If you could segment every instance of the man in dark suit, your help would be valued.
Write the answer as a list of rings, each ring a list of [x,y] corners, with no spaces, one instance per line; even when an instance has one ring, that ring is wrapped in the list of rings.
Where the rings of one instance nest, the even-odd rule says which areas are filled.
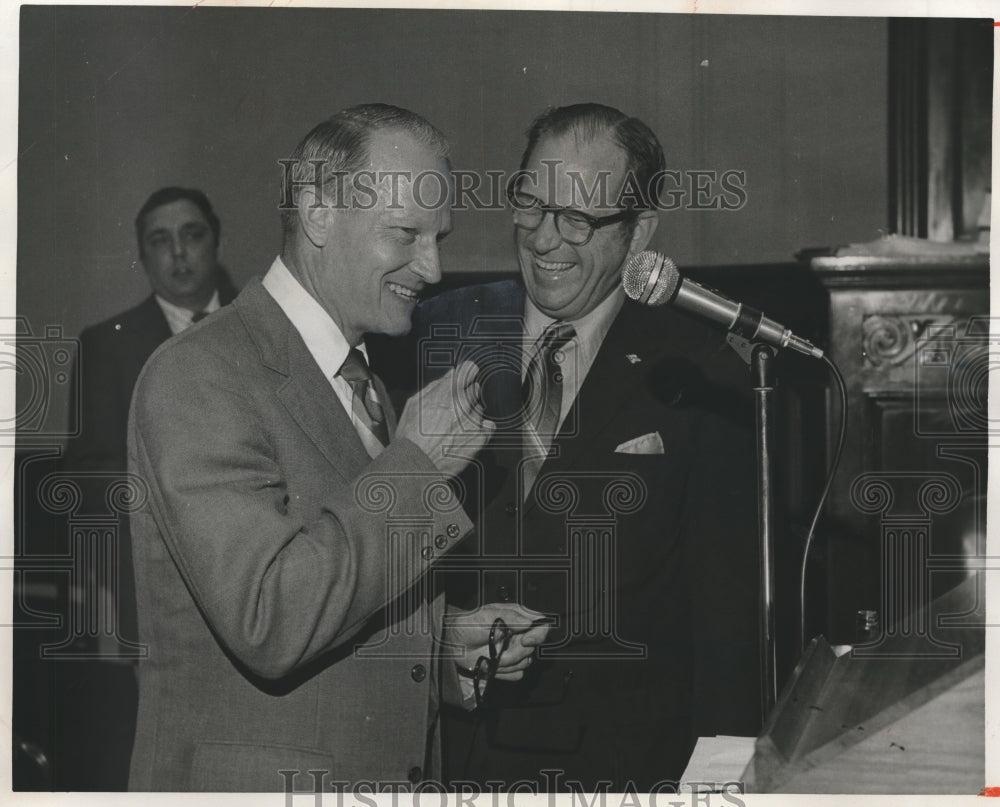
[[[96,515],[107,513],[106,493],[127,471],[126,437],[128,413],[135,383],[144,364],[159,345],[203,316],[231,302],[237,293],[218,259],[220,222],[207,197],[200,190],[166,186],[152,193],[138,212],[135,223],[139,259],[154,291],[139,305],[82,331],[75,369],[81,392],[78,435],[69,441],[62,470],[73,475],[82,493],[81,508]],[[122,790],[127,786],[129,758],[135,728],[137,697],[135,675],[127,666],[142,652],[138,639],[132,553],[126,522],[117,524],[114,576],[103,570],[68,591],[67,609],[79,610],[79,603],[112,602],[109,610],[84,609],[84,618],[101,624],[86,624],[81,630],[96,638],[86,651],[101,663],[59,665],[60,680],[54,710],[59,715],[55,755],[58,761],[58,788],[69,790]]]
[[[444,624],[444,599],[430,594],[428,571],[472,529],[448,482],[464,468],[492,430],[479,405],[478,384],[469,365],[425,388],[396,418],[383,385],[367,368],[364,339],[366,333],[404,334],[423,288],[440,280],[438,243],[451,229],[450,200],[421,201],[414,178],[435,174],[447,185],[451,180],[443,135],[413,112],[375,103],[345,110],[319,125],[302,140],[289,161],[294,198],[283,207],[284,246],[262,280],[253,280],[231,306],[157,350],[139,378],[130,417],[129,468],[146,480],[149,494],[132,518],[141,639],[151,650],[140,666],[139,715],[131,766],[131,790],[280,791],[410,787],[437,773],[436,714],[441,698],[464,701],[456,665],[473,665],[485,649],[494,617],[502,618],[516,633],[490,670],[499,680],[520,678],[546,628],[529,629],[530,617],[513,605],[490,606]],[[457,393],[468,404],[458,417],[452,398]]]
[[[232,301],[237,293],[218,258],[220,222],[205,194],[193,188],[167,187],[155,191],[142,206],[135,220],[139,257],[154,292],[137,306],[82,331],[76,372],[82,393],[78,436],[68,442],[65,464],[66,470],[125,473],[127,462],[126,439],[128,413],[135,383],[145,362],[159,345],[197,320]],[[135,596],[130,546],[127,540],[119,541],[118,608],[118,637],[132,642],[136,640]],[[103,507],[102,495],[92,506]]]
[[[464,478],[478,530],[446,576],[449,598],[468,607],[495,599],[516,601],[558,619],[537,662],[520,683],[492,685],[476,714],[449,713],[445,726],[447,772],[451,779],[536,786],[540,790],[650,790],[681,777],[697,734],[754,734],[759,727],[755,603],[756,563],[752,410],[739,390],[747,371],[720,332],[676,310],[641,308],[625,301],[619,280],[624,262],[647,246],[657,226],[655,178],[665,165],[661,146],[646,125],[609,107],[587,104],[548,111],[533,123],[519,173],[508,186],[521,279],[460,289],[422,303],[414,323],[425,380],[450,361],[473,359],[479,366],[487,415],[499,428]]]

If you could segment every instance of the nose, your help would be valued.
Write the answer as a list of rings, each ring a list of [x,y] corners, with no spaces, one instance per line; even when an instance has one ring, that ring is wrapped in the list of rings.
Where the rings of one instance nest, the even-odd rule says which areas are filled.
[[[185,247],[182,238],[178,237],[173,237],[170,242],[171,246],[171,254],[176,258],[182,257],[185,251]]]
[[[416,259],[412,262],[411,267],[420,278],[427,284],[437,284],[442,277],[438,244],[434,241],[422,249]]]
[[[556,226],[556,221],[555,214],[550,211],[546,211],[539,225],[533,233],[533,246],[535,251],[543,254],[558,248],[561,244],[563,239]]]

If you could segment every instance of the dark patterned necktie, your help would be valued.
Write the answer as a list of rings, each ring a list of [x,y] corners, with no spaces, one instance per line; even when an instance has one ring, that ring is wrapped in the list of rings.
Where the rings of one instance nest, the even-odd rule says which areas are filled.
[[[539,341],[539,347],[528,366],[522,390],[525,418],[524,494],[527,495],[548,452],[558,429],[563,397],[562,349],[575,335],[575,328],[570,324],[556,321],[546,328]]]
[[[348,383],[352,389],[352,410],[356,418],[386,447],[389,443],[389,437],[385,414],[374,387],[373,376],[362,353],[357,348],[351,348],[340,370],[340,374]]]

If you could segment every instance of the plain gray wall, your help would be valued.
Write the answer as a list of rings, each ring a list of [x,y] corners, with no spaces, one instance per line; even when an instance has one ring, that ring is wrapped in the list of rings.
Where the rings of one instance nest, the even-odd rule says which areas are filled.
[[[54,323],[68,336],[141,300],[149,291],[134,244],[133,216],[151,191],[166,184],[193,185],[207,192],[223,222],[221,255],[238,284],[265,270],[279,246],[277,161],[320,119],[353,103],[378,100],[413,108],[453,138],[453,165],[460,169],[512,171],[517,165],[527,124],[543,107],[589,100],[610,104],[645,120],[660,136],[673,169],[746,170],[747,204],[740,210],[664,212],[655,245],[683,265],[787,261],[803,247],[872,239],[887,221],[887,25],[885,19],[721,16],[605,13],[99,7],[23,7],[20,57],[18,309],[37,334]],[[446,271],[514,270],[509,215],[496,210],[459,212],[443,256]]]

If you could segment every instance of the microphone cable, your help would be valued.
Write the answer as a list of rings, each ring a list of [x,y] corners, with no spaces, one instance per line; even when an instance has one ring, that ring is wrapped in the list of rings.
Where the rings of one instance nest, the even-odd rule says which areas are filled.
[[[800,601],[799,628],[800,652],[805,649],[806,575],[809,553],[818,521],[831,488],[841,456],[845,440],[847,420],[847,394],[845,381],[836,365],[825,354],[820,357],[828,366],[836,380],[840,402],[840,427],[832,460],[829,466],[826,481],[815,510],[808,532],[803,550],[800,573],[800,586],[799,597]]]

